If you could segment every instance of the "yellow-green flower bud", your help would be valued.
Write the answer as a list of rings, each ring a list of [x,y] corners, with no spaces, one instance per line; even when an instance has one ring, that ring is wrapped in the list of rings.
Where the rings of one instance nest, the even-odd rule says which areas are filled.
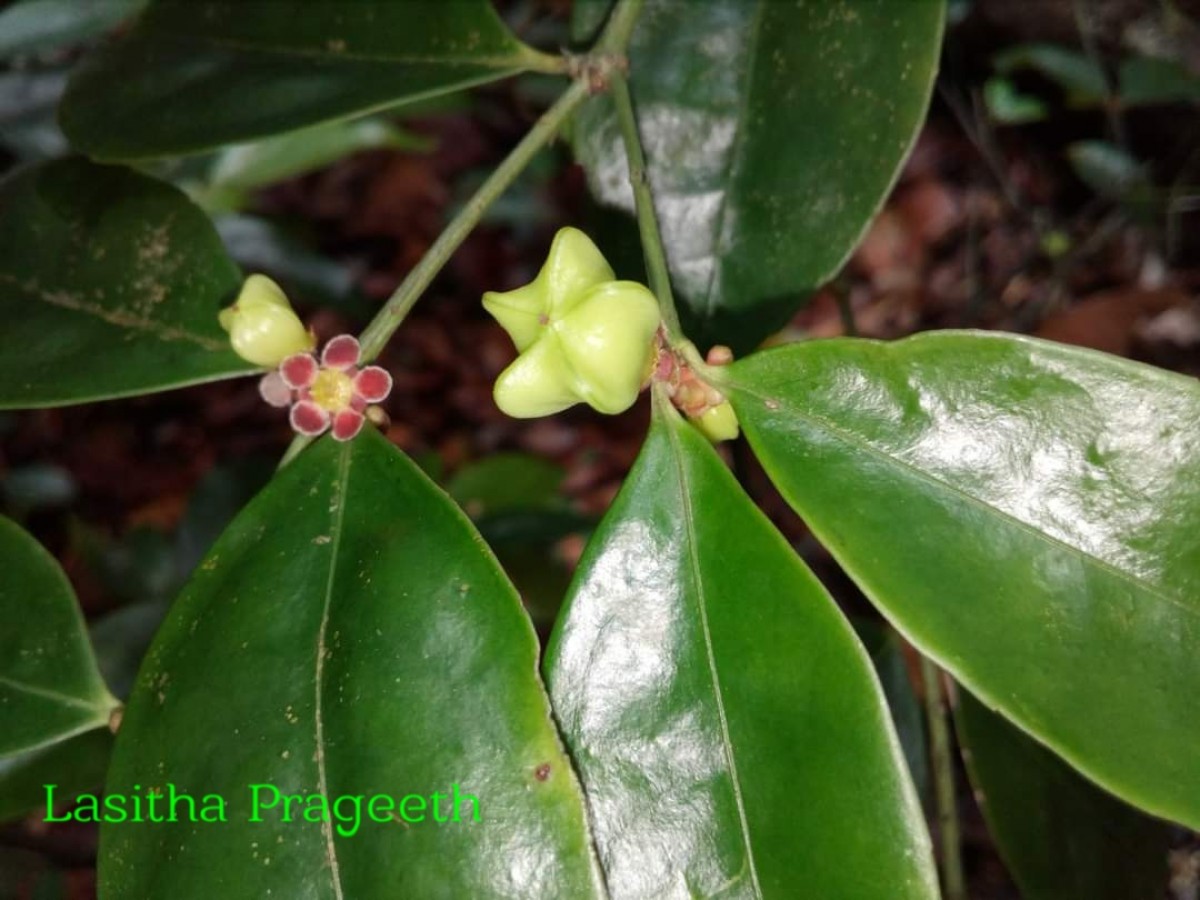
[[[297,353],[310,351],[316,346],[315,336],[308,331],[292,309],[282,289],[271,279],[258,273],[247,278],[235,302],[219,313],[219,323],[229,333],[232,347],[239,356],[256,365],[267,367],[277,366],[285,359]]]
[[[736,439],[739,433],[739,424],[735,413],[730,403],[725,401],[707,410],[699,416],[691,420],[702,433],[713,443]]]
[[[616,415],[634,404],[653,360],[654,338],[661,320],[656,299],[645,286],[632,282],[614,280],[614,273],[590,239],[577,229],[563,228],[556,235],[547,260],[537,278],[525,287],[505,293],[488,292],[483,304],[511,336],[521,355],[495,382],[495,399],[501,410],[512,417],[525,418],[549,415],[582,401],[601,412]]]

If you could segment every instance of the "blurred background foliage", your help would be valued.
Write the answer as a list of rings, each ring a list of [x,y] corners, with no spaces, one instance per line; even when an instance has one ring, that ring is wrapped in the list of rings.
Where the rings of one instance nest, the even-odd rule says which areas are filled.
[[[938,327],[994,328],[1032,333],[1200,375],[1200,228],[1200,3],[1195,0],[954,0],[934,109],[897,187],[851,261],[772,341],[851,334],[889,338]],[[529,281],[555,228],[569,222],[592,232],[622,277],[643,277],[636,228],[624,214],[596,206],[564,146],[544,152],[468,241],[382,357],[396,379],[387,432],[462,504],[515,581],[540,632],[547,632],[587,536],[620,485],[645,434],[645,404],[612,421],[581,411],[525,424],[506,420],[493,406],[490,383],[513,356],[508,340],[478,307],[480,293]],[[290,433],[248,382],[221,383],[132,400],[0,415],[0,507],[32,531],[64,564],[81,599],[105,678],[123,696],[169,603],[216,536],[269,477]],[[541,76],[526,78],[207,154],[145,165],[147,172],[181,186],[213,219],[232,256],[248,271],[264,271],[281,282],[322,336],[360,328],[421,255],[445,222],[550,101],[556,85]],[[19,0],[0,9],[0,165],[5,170],[69,154],[55,109],[72,68],[89,48],[123,26],[144,0]],[[51,827],[30,812],[43,798],[29,788],[52,773],[67,790],[99,785],[111,741],[94,732],[49,750],[0,763],[0,897],[93,897],[94,831],[85,826]],[[879,619],[779,499],[743,446],[727,451],[738,476],[850,611],[875,660],[919,788],[928,793],[924,726],[914,691],[915,657]],[[962,793],[965,845],[973,898],[1017,897],[970,795]],[[551,52],[569,47],[569,0],[510,0],[497,5],[521,39]],[[1169,897],[1200,898],[1200,842],[1175,832]]]

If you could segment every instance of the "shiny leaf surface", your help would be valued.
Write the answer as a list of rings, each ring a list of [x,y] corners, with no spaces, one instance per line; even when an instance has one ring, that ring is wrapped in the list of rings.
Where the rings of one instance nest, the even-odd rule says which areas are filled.
[[[227,797],[227,823],[106,824],[102,829],[101,893],[114,898],[311,897],[590,897],[596,890],[581,798],[550,721],[548,703],[536,677],[537,642],[515,594],[463,514],[410,461],[372,429],[347,445],[322,439],[281,472],[229,527],[177,600],[143,663],[120,730],[107,791],[129,795],[137,784]],[[340,821],[282,821],[281,808],[260,810],[262,822],[252,822],[251,784],[271,784],[285,794],[360,795],[425,796],[425,811],[411,800],[406,813],[427,821],[403,821],[399,811],[372,822],[364,801],[361,827],[350,837],[350,806],[343,802]],[[457,808],[462,821],[431,821],[451,814],[451,785],[478,798],[479,822],[467,801]]]
[[[34,750],[106,724],[116,701],[109,693],[100,676],[73,591],[59,565],[30,535],[8,519],[0,517],[0,648],[0,756]]]
[[[584,784],[608,886],[613,898],[798,896],[860,898],[937,897],[925,826],[869,659],[842,615],[813,575],[744,494],[705,439],[673,413],[660,410],[637,464],[588,547],[547,653],[546,672],[555,711]]]
[[[127,169],[72,159],[22,169],[0,184],[0,380],[0,408],[50,406],[145,393],[242,374],[254,369],[233,353],[217,321],[217,310],[235,296],[241,280],[208,219],[176,189]]]
[[[61,110],[64,130],[77,148],[101,159],[134,159],[184,153],[267,136],[326,121],[341,119],[505,77],[533,68],[552,68],[555,62],[513,38],[488,0],[409,0],[403,4],[362,0],[272,0],[266,2],[161,0],[153,3],[128,35],[95,55],[74,77]]]
[[[924,118],[937,66],[944,13],[941,0],[830,0],[789,4],[775,0],[650,0],[637,25],[630,53],[630,78],[673,281],[686,305],[692,335],[748,348],[782,325],[810,292],[838,271],[888,192]],[[593,194],[606,203],[633,210],[625,156],[611,99],[600,95],[580,110],[575,148],[587,171]],[[591,36],[597,4],[584,4],[577,17],[577,37]]]
[[[1169,828],[1102,791],[1045,748],[961,689],[954,717],[971,780],[993,836],[1025,900],[1123,900],[1162,897],[1166,889]]]
[[[1200,455],[1196,451],[1200,382],[1094,352],[1008,335],[938,332],[890,344],[857,340],[818,341],[761,353],[735,364],[728,376],[741,424],[773,481],[857,583],[907,637],[975,693],[1111,791],[1161,816],[1200,826],[1199,720],[1194,714],[1200,678]]]

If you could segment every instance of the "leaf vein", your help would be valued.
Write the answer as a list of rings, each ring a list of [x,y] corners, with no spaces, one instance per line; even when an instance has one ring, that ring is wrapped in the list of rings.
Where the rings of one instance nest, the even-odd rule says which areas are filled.
[[[738,814],[741,833],[746,852],[745,862],[756,897],[764,897],[757,872],[746,811],[730,735],[722,688],[716,663],[707,611],[707,599],[700,568],[691,499],[682,449],[673,423],[665,423],[676,461],[683,514],[687,535],[689,565],[696,588],[698,610],[710,678],[712,683],[722,738],[723,751],[730,773],[731,785]]]
[[[96,704],[79,697],[71,696],[49,688],[45,688],[23,682],[4,676],[0,676],[0,686],[5,686],[17,691],[57,701],[63,704],[90,710],[97,710],[101,709]]]
[[[165,325],[160,322],[120,310],[110,309],[80,300],[63,290],[42,290],[37,285],[0,272],[0,282],[14,285],[46,304],[97,318],[111,325],[152,334],[166,341],[189,341],[205,349],[216,351],[224,348],[221,342],[198,335],[181,328]]]
[[[340,543],[344,525],[344,517],[352,448],[348,445],[343,448],[332,493],[332,501],[335,505],[332,511],[330,555],[323,610],[317,636],[314,682],[314,722],[318,790],[322,797],[329,797],[322,711],[324,664],[327,652],[326,640]],[[322,824],[326,855],[330,868],[333,889],[336,900],[343,900],[344,896],[331,820],[324,818]]]
[[[1145,581],[1086,550],[1048,533],[1004,510],[878,447],[822,417],[790,403],[781,397],[762,394],[739,382],[737,390],[764,402],[770,401],[817,428],[822,429],[843,443],[909,472],[917,479],[938,487],[959,498],[968,504],[993,514],[1036,539],[1056,546],[1095,565],[1115,578],[1191,615],[1200,617],[1200,608],[1193,608],[1184,601],[1171,595],[1158,586]]]

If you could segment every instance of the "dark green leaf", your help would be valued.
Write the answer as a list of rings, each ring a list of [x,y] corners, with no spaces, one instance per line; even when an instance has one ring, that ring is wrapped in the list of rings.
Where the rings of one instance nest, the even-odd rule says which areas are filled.
[[[1150,185],[1145,172],[1136,160],[1120,147],[1106,141],[1089,140],[1072,143],[1067,150],[1067,156],[1077,176],[1090,188],[1102,196],[1114,199],[1122,199],[1134,191],[1147,189]]]
[[[1102,69],[1084,53],[1053,44],[1027,44],[1014,47],[998,55],[993,62],[998,72],[1009,73],[1021,69],[1032,69],[1053,81],[1065,91],[1073,103],[1101,103],[1107,96],[1108,91]]]
[[[122,167],[100,166],[77,158],[25,168],[0,184],[0,319],[0,408],[49,406],[146,393],[255,371],[233,353],[216,317],[220,307],[234,299],[241,275],[225,253],[209,220],[176,189]]]
[[[0,756],[33,750],[106,724],[116,703],[101,680],[72,588],[55,560],[34,539],[8,519],[0,518],[0,658]]]
[[[1113,792],[1159,815],[1200,826],[1200,718],[1194,715],[1200,682],[1200,463],[1195,442],[1200,415],[1200,382],[1091,351],[1006,335],[940,332],[890,344],[858,340],[820,341],[757,354],[731,367],[732,399],[746,433],[775,484],[862,589],[909,639],[975,693]]]
[[[1000,77],[992,77],[984,85],[983,95],[988,112],[992,119],[1003,125],[1015,125],[1044,120],[1047,116],[1047,106],[1035,96],[1020,93],[1009,79]]]
[[[215,160],[210,177],[213,184],[245,190],[266,186],[331,164],[354,153],[369,149],[430,149],[427,141],[378,118],[325,123],[252,143],[226,148]]]
[[[101,892],[109,896],[180,900],[222,896],[352,898],[509,896],[587,898],[597,890],[580,794],[550,721],[548,704],[536,677],[537,641],[514,592],[459,509],[377,432],[368,431],[350,444],[321,440],[286,468],[233,522],[180,596],[146,657],[124,718],[107,784],[109,795],[170,783],[197,796],[213,792],[227,798],[227,823],[106,824],[102,829]],[[470,822],[470,804],[460,807],[464,822],[364,821],[354,836],[343,836],[336,821],[282,821],[276,810],[263,810],[261,823],[251,822],[251,784],[272,784],[286,794],[371,795],[443,794],[442,815],[453,783],[478,798],[481,822]]]
[[[855,620],[852,624],[870,655],[888,704],[912,779],[923,804],[927,803],[929,795],[929,752],[924,711],[913,687],[905,657],[903,639],[891,628],[882,622]]]
[[[160,600],[145,600],[118,608],[98,619],[90,628],[90,636],[99,668],[105,682],[116,696],[126,699],[131,691],[138,669],[152,640],[170,605]]]
[[[98,728],[56,744],[0,759],[0,823],[37,810],[46,812],[46,784],[55,785],[55,801],[69,801],[80,792],[94,791],[103,785],[113,741],[112,735],[107,728]],[[8,896],[0,890],[0,896]]]
[[[944,5],[940,0],[832,0],[790,4],[775,0],[652,0],[638,21],[630,54],[631,83],[673,280],[700,338],[714,337],[727,344],[753,345],[779,327],[811,291],[838,271],[888,192],[923,120],[937,67]],[[625,156],[611,100],[601,95],[580,110],[575,146],[598,199],[632,210]],[[590,31],[596,10],[583,6],[580,33]]]
[[[991,832],[1025,900],[1125,900],[1162,897],[1166,889],[1169,828],[1097,788],[1053,754],[961,689],[955,718],[968,769]]]
[[[145,5],[146,0],[21,0],[0,13],[0,58],[40,53],[65,47],[103,34]]]
[[[128,159],[172,155],[265,137],[297,128],[356,115],[536,69],[553,69],[557,62],[515,40],[488,0],[410,0],[405,3],[320,0],[267,0],[261,3],[165,1],[152,4],[130,34],[94,56],[73,79],[62,109],[63,126],[74,146],[101,159]]]
[[[463,467],[447,482],[446,490],[473,518],[520,510],[542,509],[563,505],[559,490],[565,474],[560,466],[530,454],[506,453],[491,456]]]
[[[177,530],[175,556],[177,570],[185,579],[208,552],[213,544],[245,504],[268,482],[276,463],[267,457],[256,456],[241,459],[215,467],[204,476],[194,489]]]
[[[813,575],[744,494],[704,438],[672,412],[660,410],[638,462],[588,548],[547,654],[546,672],[555,711],[583,781],[609,888],[614,898],[798,896],[869,898],[937,897],[925,825],[871,664],[847,622]]]

